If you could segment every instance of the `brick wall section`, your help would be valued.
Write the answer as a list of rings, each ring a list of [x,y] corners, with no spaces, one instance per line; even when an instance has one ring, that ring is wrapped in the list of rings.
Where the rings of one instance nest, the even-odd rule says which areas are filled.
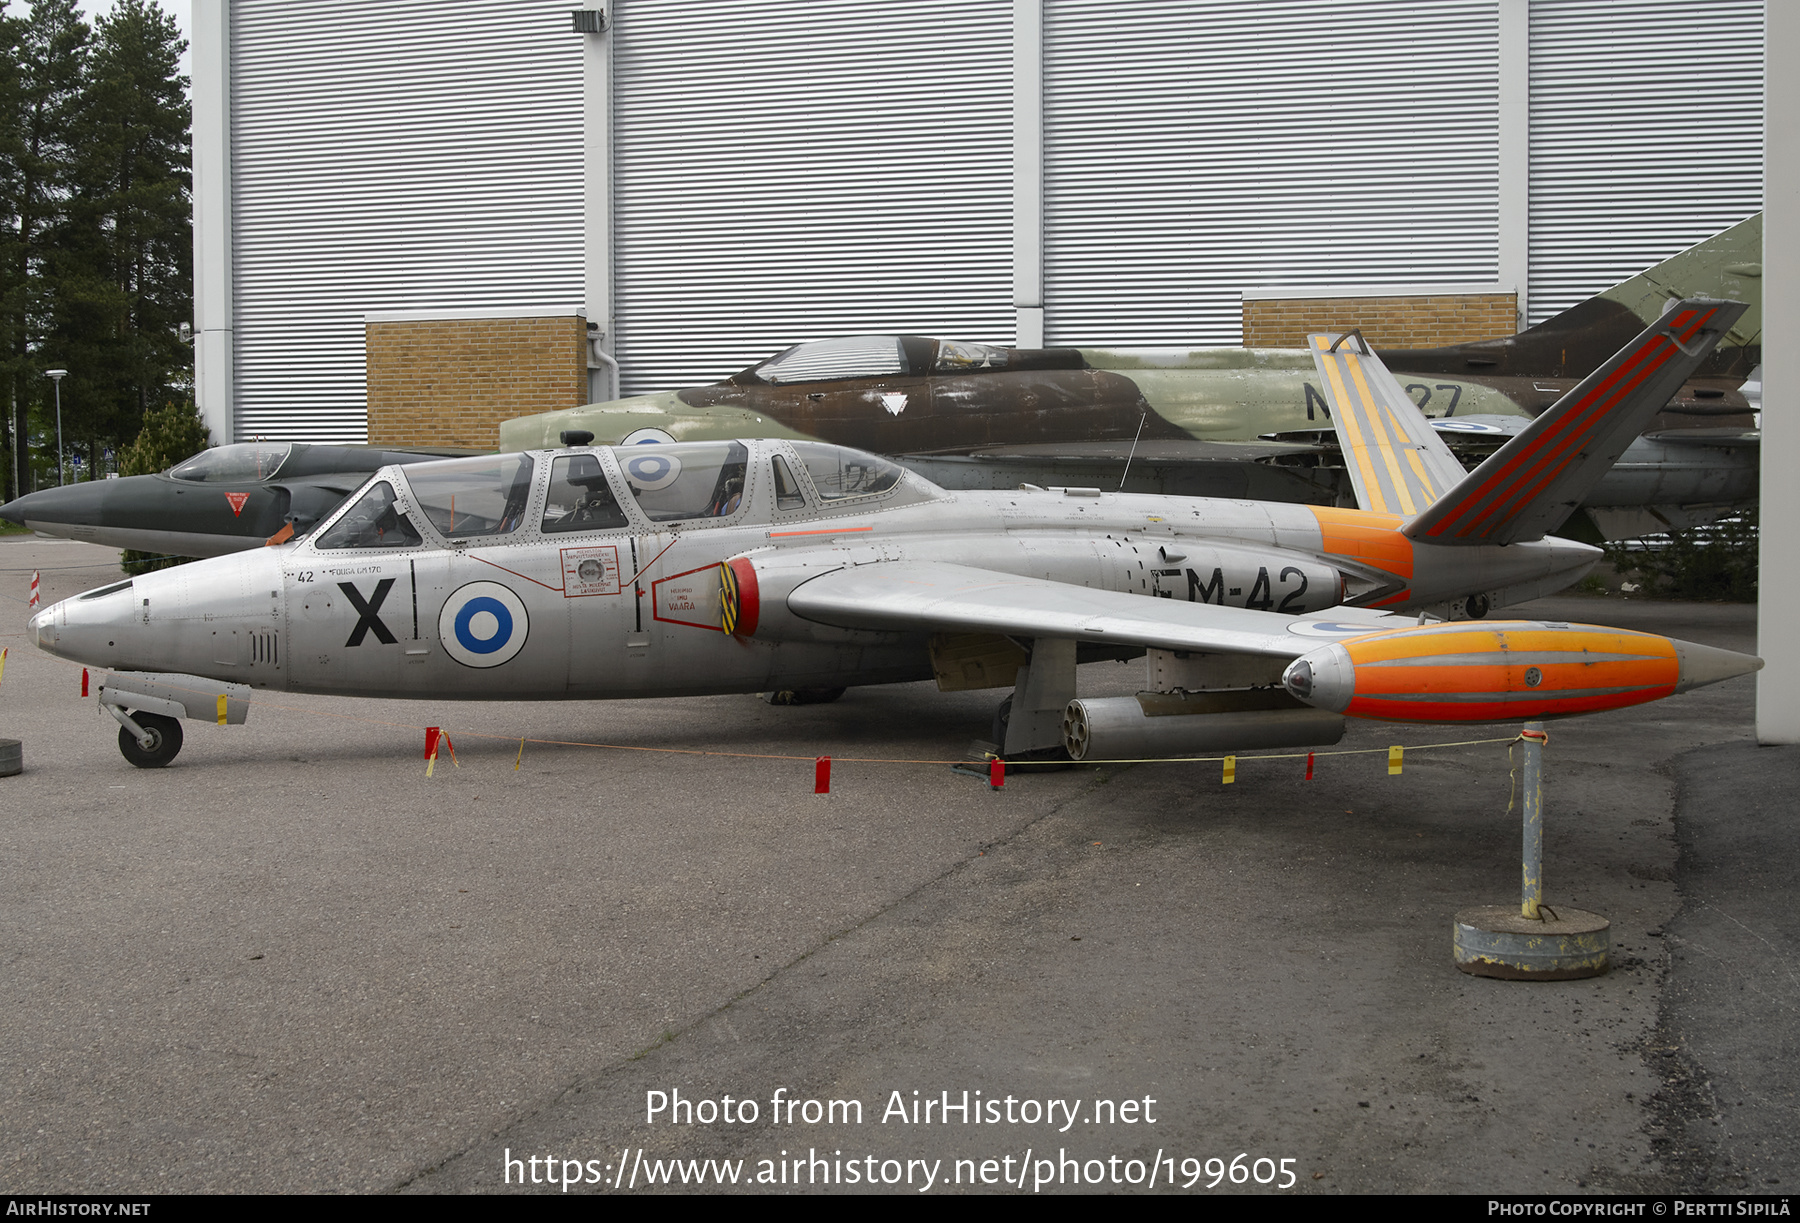
[[[1360,330],[1374,348],[1428,348],[1514,334],[1516,330],[1516,293],[1487,294],[1246,300],[1243,304],[1244,346],[1255,348],[1303,348],[1308,332]]]
[[[578,406],[587,402],[586,324],[579,316],[506,319],[370,322],[366,324],[368,437],[371,444],[492,448],[498,445],[497,428],[502,421],[524,415]]]

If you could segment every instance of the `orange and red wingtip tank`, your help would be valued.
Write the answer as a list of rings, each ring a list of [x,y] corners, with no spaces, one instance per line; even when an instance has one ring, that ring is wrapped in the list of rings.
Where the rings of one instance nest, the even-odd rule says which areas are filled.
[[[1532,720],[1606,711],[1640,704],[1760,668],[1759,659],[1646,633],[1589,625],[1526,621],[1481,623],[1461,622],[1374,633],[1325,646],[1292,663],[1283,679],[1289,692],[1311,704],[1350,716],[1396,721],[1473,722]]]

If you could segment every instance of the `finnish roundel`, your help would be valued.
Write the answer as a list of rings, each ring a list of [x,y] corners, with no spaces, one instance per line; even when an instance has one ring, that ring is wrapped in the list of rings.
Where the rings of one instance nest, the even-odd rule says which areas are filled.
[[[622,439],[620,445],[669,444],[674,443],[675,439],[672,435],[662,429],[651,427],[646,427],[632,431]]]
[[[674,456],[658,449],[649,449],[642,453],[632,454],[622,462],[629,483],[634,487],[643,491],[654,491],[669,487],[678,479],[681,471],[680,461]]]
[[[1285,627],[1289,634],[1305,637],[1337,640],[1382,631],[1382,626],[1322,620],[1292,622]]]
[[[517,655],[525,643],[529,630],[528,615],[524,603],[513,591],[495,582],[477,581],[463,586],[452,594],[441,611],[438,624],[439,637],[447,653],[460,664],[477,668],[488,668],[503,664]]]

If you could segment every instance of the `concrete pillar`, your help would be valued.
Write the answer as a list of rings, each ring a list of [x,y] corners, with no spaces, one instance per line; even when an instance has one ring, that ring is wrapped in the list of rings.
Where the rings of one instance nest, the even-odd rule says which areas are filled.
[[[194,0],[192,12],[192,154],[195,380],[196,403],[215,445],[233,442],[235,416],[230,122],[231,26],[227,0]]]
[[[614,276],[613,123],[612,52],[618,5],[607,6],[602,0],[583,0],[582,8],[605,11],[606,31],[581,35],[584,40],[584,170],[586,319],[598,329],[594,334],[597,364],[588,393],[590,401],[610,400],[619,396],[619,371],[615,361]]]
[[[1529,45],[1529,0],[1499,0],[1498,101],[1498,242],[1497,281],[1516,290],[1517,298],[1517,331],[1528,325],[1529,219],[1529,126],[1530,104]]]
[[[1800,333],[1800,126],[1782,120],[1800,112],[1800,75],[1787,71],[1800,53],[1800,6],[1774,2],[1765,9],[1765,198],[1763,308],[1764,319],[1761,508],[1758,652],[1767,664],[1757,677],[1757,737],[1764,744],[1800,744],[1800,634],[1795,631],[1793,609],[1800,604],[1800,485],[1793,475],[1800,467],[1800,351],[1787,341]]]
[[[1016,345],[1030,349],[1044,346],[1043,255],[1043,23],[1042,0],[1014,0],[1014,122],[1014,293],[1016,317]]]

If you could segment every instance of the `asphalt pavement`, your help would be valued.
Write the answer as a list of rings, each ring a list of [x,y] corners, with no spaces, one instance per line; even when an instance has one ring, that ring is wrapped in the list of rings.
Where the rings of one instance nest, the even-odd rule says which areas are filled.
[[[1754,746],[1750,676],[1643,708],[1551,725],[1546,894],[1612,919],[1615,971],[1594,981],[1519,984],[1468,977],[1451,966],[1451,916],[1460,907],[1517,899],[1519,832],[1505,742],[1512,729],[1357,726],[1305,781],[1303,760],[1241,758],[1230,786],[1215,761],[1013,773],[999,792],[947,764],[985,734],[999,693],[939,694],[930,684],[856,689],[835,705],[778,708],[749,697],[525,705],[259,696],[244,727],[192,723],[174,768],[140,772],[118,754],[116,725],[80,696],[81,669],[37,652],[22,635],[29,572],[41,571],[46,602],[117,579],[116,553],[87,544],[0,536],[1,736],[23,740],[26,772],[0,781],[0,1186],[10,1192],[301,1191],[548,1192],[728,1190],[933,1192],[1786,1192],[1800,1177],[1794,883],[1797,752]],[[1752,650],[1754,608],[1563,596],[1526,610]],[[1143,666],[1083,667],[1083,693],[1134,692]],[[447,727],[457,754],[425,771],[423,727]],[[833,757],[831,794],[812,793],[818,755]],[[1388,773],[1390,744],[1407,746],[1401,775]]]

